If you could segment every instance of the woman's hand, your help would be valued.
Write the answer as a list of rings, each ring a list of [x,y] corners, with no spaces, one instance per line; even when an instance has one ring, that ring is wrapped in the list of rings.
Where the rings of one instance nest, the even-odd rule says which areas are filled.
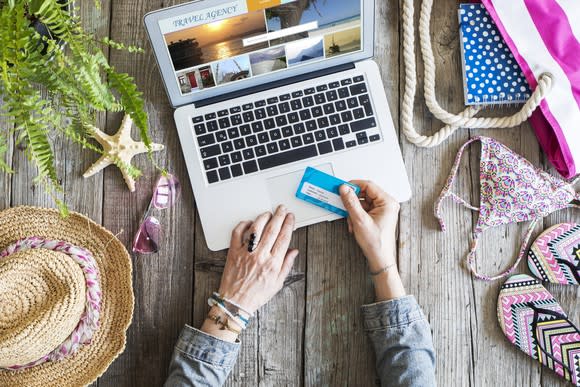
[[[265,304],[281,290],[284,282],[289,273],[298,254],[298,250],[289,248],[295,224],[294,215],[288,212],[283,206],[279,206],[273,215],[269,212],[261,215],[253,222],[242,222],[233,230],[231,242],[223,275],[221,281],[219,292],[222,296],[233,301],[253,314],[260,307]],[[248,242],[252,234],[256,237],[257,245],[253,252],[248,252]]]
[[[378,301],[399,297],[405,294],[396,266],[396,229],[400,207],[398,202],[374,183],[369,181],[355,180],[350,182],[362,188],[359,198],[347,184],[340,187],[340,194],[343,202],[349,214],[348,221],[349,232],[354,234],[356,240],[367,259],[370,271],[378,274],[373,276]]]

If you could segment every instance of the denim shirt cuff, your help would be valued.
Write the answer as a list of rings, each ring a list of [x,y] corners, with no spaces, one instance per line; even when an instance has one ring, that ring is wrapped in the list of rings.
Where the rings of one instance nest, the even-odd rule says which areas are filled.
[[[231,368],[235,365],[240,346],[239,342],[234,343],[224,341],[201,331],[190,326],[186,325],[183,329],[176,344],[176,349],[182,352],[186,355],[196,360],[222,367]]]
[[[366,330],[370,331],[380,329],[393,328],[406,326],[416,321],[425,319],[425,318],[413,295],[408,295],[402,297],[386,301],[365,305],[361,307],[364,318],[364,325]]]

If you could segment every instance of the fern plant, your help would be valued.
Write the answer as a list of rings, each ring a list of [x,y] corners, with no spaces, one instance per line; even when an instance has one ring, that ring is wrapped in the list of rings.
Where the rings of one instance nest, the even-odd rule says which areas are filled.
[[[37,167],[39,173],[34,182],[42,185],[55,201],[61,212],[66,213],[67,209],[63,199],[64,193],[58,177],[51,137],[64,136],[82,147],[101,153],[101,149],[95,146],[90,140],[97,111],[124,111],[131,116],[139,130],[142,141],[150,148],[151,141],[148,135],[148,118],[144,108],[144,101],[133,80],[128,74],[118,72],[109,63],[103,52],[104,47],[132,52],[142,52],[139,48],[118,43],[106,38],[98,40],[83,29],[79,18],[72,12],[74,4],[73,0],[0,0],[0,113],[8,117],[10,125],[0,130],[0,170],[13,173],[5,159],[9,141],[12,137],[20,148],[24,148],[27,156]],[[137,170],[119,160],[116,165],[136,178],[141,173]],[[47,33],[39,33],[38,24],[44,27]]]

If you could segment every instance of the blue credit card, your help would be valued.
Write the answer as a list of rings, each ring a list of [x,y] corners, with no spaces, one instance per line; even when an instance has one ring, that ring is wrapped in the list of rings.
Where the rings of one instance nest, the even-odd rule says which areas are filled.
[[[360,187],[310,167],[307,167],[296,193],[296,197],[300,199],[320,207],[344,217],[349,216],[344,206],[339,193],[339,187],[345,184],[351,186],[357,195],[360,193]]]

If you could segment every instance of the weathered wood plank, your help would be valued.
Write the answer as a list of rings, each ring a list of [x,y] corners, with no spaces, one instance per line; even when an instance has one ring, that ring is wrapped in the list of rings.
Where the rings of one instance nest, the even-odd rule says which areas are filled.
[[[124,43],[138,45],[146,48],[146,54],[140,55],[111,51],[110,62],[118,71],[125,71],[134,76],[137,84],[144,93],[148,112],[152,140],[166,145],[165,151],[152,155],[157,163],[180,178],[182,185],[182,199],[173,209],[153,212],[159,219],[164,231],[159,253],[152,255],[133,255],[135,302],[134,321],[128,333],[127,349],[100,380],[98,385],[161,385],[166,377],[170,357],[177,337],[184,324],[191,322],[193,278],[193,250],[194,238],[191,232],[195,224],[193,197],[175,130],[172,114],[151,49],[148,44],[142,20],[144,14],[168,4],[158,1],[125,1],[112,2],[110,38]],[[144,175],[137,183],[137,191],[131,194],[127,189],[119,171],[109,167],[104,173],[104,225],[114,232],[122,232],[119,237],[129,249],[140,219],[148,204],[158,173],[143,154],[134,160],[134,164],[142,170]],[[107,132],[116,132],[122,115],[109,115],[107,122]],[[133,137],[138,138],[135,129]]]

